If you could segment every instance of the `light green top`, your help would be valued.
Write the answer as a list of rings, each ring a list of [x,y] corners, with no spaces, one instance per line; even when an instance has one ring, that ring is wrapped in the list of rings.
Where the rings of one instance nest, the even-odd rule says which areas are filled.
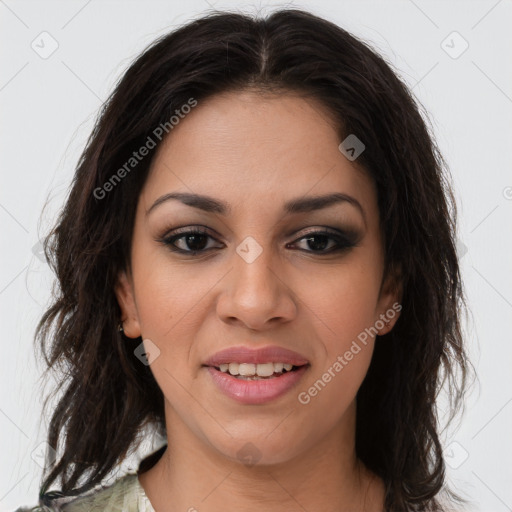
[[[91,490],[82,495],[71,498],[68,497],[55,499],[55,505],[50,507],[19,508],[14,512],[155,512],[138,479],[137,473],[130,473],[118,479],[109,486]]]

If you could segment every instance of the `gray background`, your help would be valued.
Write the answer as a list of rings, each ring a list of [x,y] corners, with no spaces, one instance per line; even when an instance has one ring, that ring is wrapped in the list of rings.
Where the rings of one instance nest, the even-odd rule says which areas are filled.
[[[451,170],[459,208],[459,248],[464,282],[472,314],[465,329],[468,347],[480,381],[472,389],[464,416],[443,434],[449,480],[454,488],[473,501],[473,511],[512,511],[512,371],[512,346],[510,336],[512,312],[511,232],[512,206],[512,69],[511,48],[512,4],[511,0],[473,1],[320,1],[264,2],[190,1],[186,7],[176,0],[159,2],[82,0],[65,2],[0,0],[1,53],[0,88],[1,123],[0,252],[0,331],[2,335],[0,425],[0,511],[9,511],[22,504],[36,504],[47,420],[39,421],[43,391],[49,391],[54,383],[51,379],[44,390],[38,378],[43,367],[35,359],[31,343],[35,326],[49,299],[53,276],[38,251],[38,241],[52,223],[67,193],[75,165],[99,108],[131,60],[156,37],[210,9],[235,8],[252,13],[288,6],[303,7],[336,23],[368,41],[394,65],[427,110],[436,137]]]

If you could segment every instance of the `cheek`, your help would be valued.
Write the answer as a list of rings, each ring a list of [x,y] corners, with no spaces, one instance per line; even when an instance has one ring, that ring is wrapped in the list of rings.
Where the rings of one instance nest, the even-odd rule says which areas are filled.
[[[202,317],[202,312],[207,296],[208,291],[212,289],[219,279],[217,273],[207,272],[198,272],[196,267],[186,262],[173,262],[170,255],[161,248],[142,250],[134,256],[134,276],[136,292],[137,310],[143,336],[157,339],[164,344],[167,339],[184,339],[183,333],[191,333]]]
[[[339,265],[310,280],[308,285],[302,291],[303,299],[314,314],[321,322],[327,345],[342,349],[346,342],[353,339],[374,323],[380,284],[380,276],[377,265],[354,259],[343,265]]]
[[[316,411],[323,416],[325,423],[336,422],[354,399],[360,386],[366,375],[371,362],[375,340],[373,327],[376,296],[375,287],[363,280],[354,279],[351,283],[359,285],[354,288],[339,286],[334,290],[335,282],[329,294],[312,303],[311,321],[316,324],[315,330],[319,340],[316,352],[317,364],[312,366],[310,377],[299,390],[298,402],[311,411]]]
[[[323,425],[335,425],[340,421],[356,398],[357,393],[366,375],[371,359],[373,346],[370,342],[367,346],[361,345],[361,350],[348,361],[340,354],[341,360],[334,358],[328,361],[323,368],[318,369],[298,392],[297,399],[300,407],[305,418],[316,418]]]
[[[372,357],[375,338],[375,316],[380,282],[378,272],[372,267],[359,263],[337,267],[337,271],[321,279],[311,281],[310,294],[306,302],[305,312],[316,326],[315,330],[319,340],[317,355],[318,363],[308,383],[308,389],[302,389],[311,400],[328,407],[328,403],[339,403],[339,407],[332,411],[332,415],[345,407],[354,397],[367,372]]]

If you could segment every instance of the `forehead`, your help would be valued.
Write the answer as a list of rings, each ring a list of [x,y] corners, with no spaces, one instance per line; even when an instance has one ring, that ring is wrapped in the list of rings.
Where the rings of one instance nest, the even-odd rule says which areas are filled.
[[[314,100],[292,93],[270,94],[243,91],[219,94],[199,103],[174,126],[157,151],[141,196],[142,205],[146,211],[156,198],[169,191],[193,192],[214,195],[234,205],[261,207],[261,200],[283,203],[284,198],[310,194],[317,195],[338,191],[353,195],[361,202],[372,202],[373,183],[364,169],[347,159],[338,149],[341,136],[331,116],[324,106]]]

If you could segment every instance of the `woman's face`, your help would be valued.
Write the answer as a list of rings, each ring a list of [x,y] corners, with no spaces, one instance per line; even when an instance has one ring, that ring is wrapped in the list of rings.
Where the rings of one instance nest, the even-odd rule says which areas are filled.
[[[355,415],[355,397],[370,364],[376,335],[388,332],[398,317],[396,288],[383,275],[384,256],[375,187],[365,172],[338,150],[341,139],[320,105],[294,95],[264,96],[249,92],[221,94],[200,103],[175,126],[156,154],[137,207],[129,274],[121,274],[116,292],[123,314],[125,335],[132,337],[142,336],[153,374],[164,395],[168,436],[238,461],[251,457],[263,464],[287,461],[307,450],[316,450],[331,436],[352,438]],[[295,352],[306,364],[293,372],[258,380],[243,380],[208,366],[208,360],[224,349],[243,347],[250,351],[273,346]],[[244,363],[243,371],[278,371],[286,355],[271,351],[258,359],[252,352],[227,355],[234,363]],[[170,193],[209,196],[207,200],[158,200]],[[338,200],[311,202],[313,198],[338,194]],[[198,227],[203,234],[185,236]]]

